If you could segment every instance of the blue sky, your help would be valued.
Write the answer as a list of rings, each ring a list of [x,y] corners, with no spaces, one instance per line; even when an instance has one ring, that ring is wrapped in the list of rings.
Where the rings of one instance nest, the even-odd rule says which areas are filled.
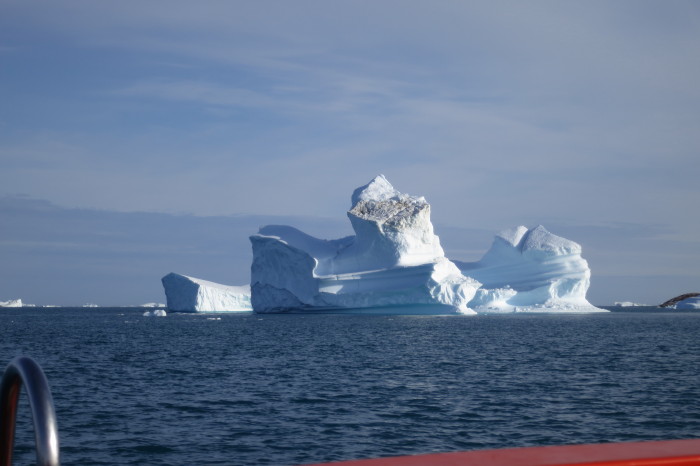
[[[474,261],[488,248],[491,234],[510,226],[544,224],[550,231],[581,243],[594,275],[590,299],[599,304],[620,300],[657,302],[685,291],[700,291],[698,216],[700,161],[700,4],[690,1],[483,2],[431,1],[120,1],[0,1],[0,205],[0,300],[18,297],[40,304],[82,304],[82,300],[115,305],[162,299],[159,277],[172,270],[232,284],[245,282],[249,266],[248,233],[241,218],[292,223],[326,235],[350,233],[344,217],[352,190],[382,172],[401,191],[425,196],[433,207],[433,220],[450,256]],[[173,237],[172,253],[149,257],[155,233],[167,234],[169,221],[192,234]],[[91,231],[111,225],[114,234],[86,237],[70,226],[79,212]],[[125,253],[111,271],[109,251],[127,244],[137,251],[131,271]],[[212,253],[192,264],[177,253],[193,244],[205,252],[209,240]],[[38,291],[32,278],[63,269],[61,287],[47,278]],[[54,211],[51,222],[29,222],[40,207]],[[216,237],[197,234],[208,221],[225,229]],[[124,282],[123,301],[114,294],[114,280]],[[148,234],[136,227],[150,214]]]

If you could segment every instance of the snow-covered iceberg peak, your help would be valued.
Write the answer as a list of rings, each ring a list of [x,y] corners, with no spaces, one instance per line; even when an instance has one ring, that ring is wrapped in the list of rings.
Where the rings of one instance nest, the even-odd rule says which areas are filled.
[[[257,312],[274,312],[303,308],[358,308],[421,304],[435,304],[449,306],[463,313],[471,313],[466,304],[474,295],[479,283],[462,275],[457,267],[445,257],[430,220],[430,206],[424,198],[402,194],[393,187],[384,176],[380,175],[367,184],[355,190],[352,195],[352,206],[347,214],[355,232],[354,236],[328,241],[314,238],[288,226],[266,226],[250,238],[253,249],[253,263],[251,269],[251,287],[253,308]]]
[[[483,285],[469,305],[479,312],[500,311],[545,311],[549,310],[589,312],[599,310],[586,301],[586,293],[590,284],[590,271],[587,261],[581,257],[582,248],[579,244],[551,233],[541,225],[531,229],[521,226],[501,232],[495,236],[492,246],[479,262],[471,263],[456,262],[464,274],[479,280]]]
[[[366,185],[355,190],[352,196],[352,207],[347,213],[356,235],[355,240],[350,249],[335,263],[345,271],[349,271],[353,268],[360,269],[418,265],[433,262],[445,256],[439,240],[434,233],[430,217],[430,206],[424,197],[411,196],[395,190],[383,175],[379,175]],[[345,262],[343,258],[352,258]]]
[[[353,193],[351,199],[351,208],[353,207],[362,201],[370,201],[381,202],[386,201],[392,198],[397,198],[401,196],[401,193],[396,190],[386,178],[383,174],[377,176],[366,185],[356,188]]]

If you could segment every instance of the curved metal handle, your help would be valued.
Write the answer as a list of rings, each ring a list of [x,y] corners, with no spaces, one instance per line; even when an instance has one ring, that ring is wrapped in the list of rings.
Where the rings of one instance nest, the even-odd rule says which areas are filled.
[[[59,455],[59,443],[56,417],[52,397],[47,380],[41,368],[33,359],[21,355],[12,360],[6,368],[0,384],[0,466],[10,466],[12,462],[16,417],[19,397],[21,386],[25,385],[31,408],[34,427],[37,459],[37,466],[60,466]]]

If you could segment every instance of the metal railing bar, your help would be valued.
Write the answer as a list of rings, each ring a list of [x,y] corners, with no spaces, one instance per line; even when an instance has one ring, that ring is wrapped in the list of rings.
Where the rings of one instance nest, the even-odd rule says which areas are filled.
[[[40,366],[31,358],[24,356],[20,356],[13,359],[6,368],[0,383],[0,466],[11,466],[14,446],[15,429],[17,410],[21,387],[24,383],[32,414],[34,429],[37,460],[37,466],[59,466],[59,439],[55,411],[52,397],[47,380]]]

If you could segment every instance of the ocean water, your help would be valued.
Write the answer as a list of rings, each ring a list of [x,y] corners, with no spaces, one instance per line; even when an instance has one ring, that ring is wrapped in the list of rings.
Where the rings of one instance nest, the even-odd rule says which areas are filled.
[[[44,369],[52,389],[58,418],[63,465],[125,464],[284,465],[395,455],[504,447],[700,437],[700,313],[624,312],[590,315],[420,316],[323,314],[271,315],[210,315],[170,314],[166,317],[143,317],[143,309],[23,309],[0,309],[0,365],[21,354],[33,357]],[[21,396],[14,464],[29,464],[34,461],[33,434],[25,395]]]

